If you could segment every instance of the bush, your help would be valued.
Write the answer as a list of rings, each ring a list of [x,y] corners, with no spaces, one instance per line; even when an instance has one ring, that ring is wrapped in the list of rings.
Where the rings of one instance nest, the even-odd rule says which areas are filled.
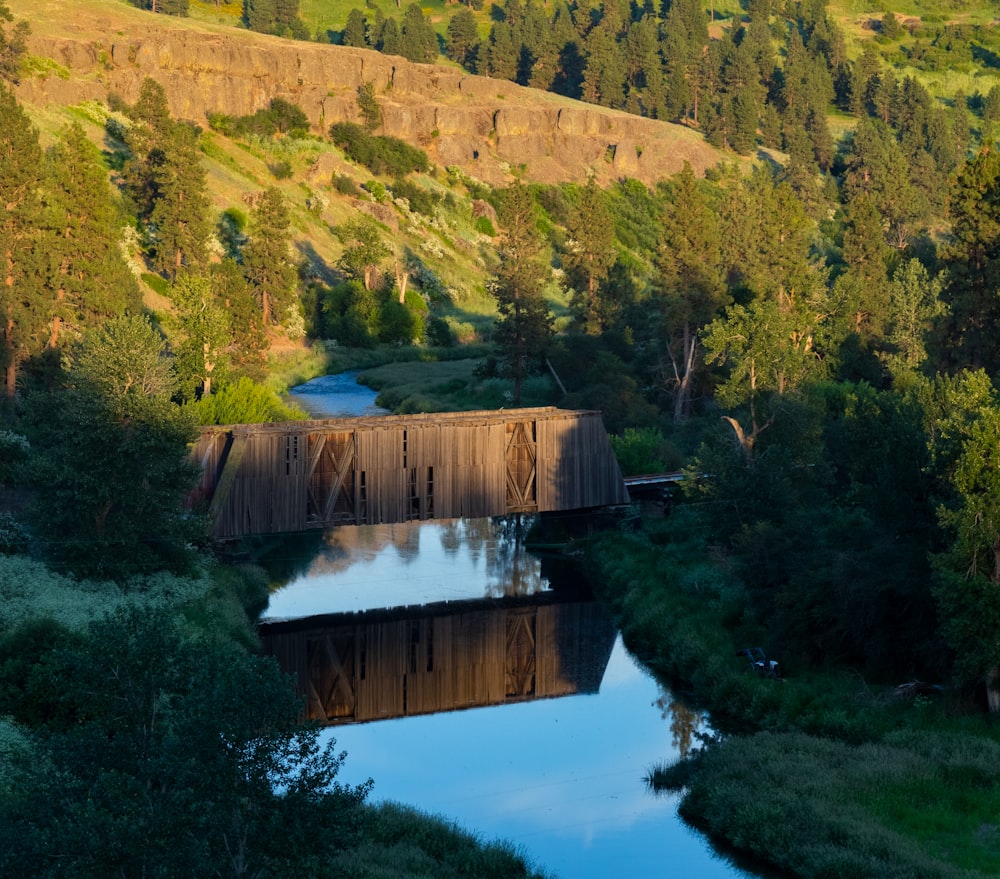
[[[24,436],[7,430],[0,430],[0,486],[7,484],[12,485],[18,484],[22,479],[24,471],[30,452],[30,444]]]
[[[475,219],[474,229],[480,234],[492,237],[496,236],[496,230],[490,218],[486,216],[480,216]]]
[[[286,161],[281,161],[270,165],[269,169],[276,179],[281,180],[290,179],[293,175],[293,170],[290,162]]]
[[[215,393],[186,405],[198,423],[204,425],[250,424],[300,420],[308,418],[308,414],[299,408],[283,402],[275,391],[255,383],[250,378],[242,377],[237,382],[225,386]]]
[[[663,472],[679,469],[679,453],[664,437],[660,431],[654,428],[633,428],[629,427],[619,436],[610,436],[611,444],[623,474],[629,476]]]
[[[368,134],[362,126],[354,123],[340,122],[330,127],[330,136],[334,143],[352,160],[367,167],[372,173],[389,176],[402,177],[411,172],[428,172],[430,164],[425,152],[393,137],[385,136],[376,136]]]
[[[360,191],[355,181],[347,175],[336,175],[333,180],[334,187],[339,194],[357,197],[360,195]]]
[[[456,337],[447,321],[439,317],[433,317],[427,322],[426,329],[426,337],[429,344],[434,346],[443,347],[453,347],[456,343]]]
[[[11,555],[27,553],[28,548],[28,534],[24,527],[9,513],[0,511],[0,554]]]
[[[431,192],[415,183],[404,179],[398,179],[392,186],[392,191],[395,197],[406,199],[411,210],[426,216],[433,216],[435,208],[441,201],[440,194]]]

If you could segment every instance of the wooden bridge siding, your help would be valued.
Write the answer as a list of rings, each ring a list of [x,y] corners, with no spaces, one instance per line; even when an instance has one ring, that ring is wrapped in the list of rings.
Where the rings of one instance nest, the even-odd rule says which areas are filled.
[[[203,476],[195,496],[212,499],[213,535],[224,538],[245,534],[295,531],[331,524],[372,524],[431,518],[484,517],[512,511],[555,511],[629,502],[628,495],[598,414],[539,409],[291,423],[287,424],[207,428],[193,448],[192,457],[203,465]],[[317,459],[315,450],[321,439],[343,450],[354,442],[354,465],[345,478],[333,516],[322,507],[337,476],[324,451]],[[508,503],[508,466],[522,485],[534,467],[534,496],[512,507]],[[507,461],[507,443],[517,424],[524,424],[527,441],[534,435],[534,448],[512,449],[513,460]]]
[[[582,419],[552,418],[537,421],[537,469],[536,474],[539,511],[545,512],[629,503],[629,497],[603,425],[599,418]]]

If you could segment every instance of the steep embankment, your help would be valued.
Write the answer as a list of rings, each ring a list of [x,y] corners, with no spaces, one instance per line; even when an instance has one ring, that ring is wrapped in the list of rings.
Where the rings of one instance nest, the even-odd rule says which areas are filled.
[[[110,92],[134,102],[144,77],[155,78],[165,89],[174,115],[204,124],[209,113],[250,114],[278,96],[300,105],[319,133],[336,121],[358,121],[357,89],[363,82],[375,82],[384,120],[382,131],[423,147],[436,163],[459,166],[466,174],[494,185],[510,180],[510,169],[520,170],[527,179],[543,182],[579,181],[594,173],[600,183],[631,176],[650,184],[679,170],[687,159],[699,173],[721,157],[698,134],[686,128],[565,99],[500,80],[468,75],[457,68],[413,63],[372,51],[291,41],[142,12],[115,0],[8,0],[13,14],[32,23],[31,54],[54,61],[57,68],[25,78],[17,89],[25,103],[72,105],[88,100],[106,100]]]

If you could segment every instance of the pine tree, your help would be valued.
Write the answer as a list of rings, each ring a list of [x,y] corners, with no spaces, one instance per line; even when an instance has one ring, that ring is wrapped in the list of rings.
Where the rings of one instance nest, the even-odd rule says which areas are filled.
[[[243,0],[243,21],[246,27],[250,30],[262,33],[274,33],[276,27],[278,11],[277,0]]]
[[[104,318],[141,308],[139,289],[119,246],[120,219],[112,199],[107,172],[98,149],[87,138],[81,126],[75,122],[48,152],[45,165],[47,177],[43,195],[42,228],[49,234],[46,252],[48,259],[47,283],[54,293],[55,307],[48,343],[50,347],[58,346],[64,327],[76,333]]]
[[[447,56],[468,69],[474,60],[479,43],[476,21],[472,12],[467,7],[463,7],[450,19],[447,30],[447,41],[445,51]]]
[[[943,251],[947,277],[944,298],[950,310],[945,347],[954,363],[968,364],[975,368],[986,368],[992,375],[1000,365],[1000,349],[996,329],[1000,322],[1000,306],[996,293],[1000,286],[1000,150],[986,148],[965,165],[952,186],[949,198],[949,212],[952,223],[952,241]]]
[[[429,63],[434,61],[438,54],[437,36],[425,16],[419,4],[414,2],[408,5],[404,13],[400,38],[399,53],[409,60],[420,63]]]
[[[297,272],[290,256],[290,216],[283,196],[277,188],[271,187],[262,194],[251,216],[249,240],[243,251],[243,263],[245,276],[252,287],[260,309],[265,327],[281,322],[281,317],[293,302]]]
[[[614,226],[604,193],[592,177],[585,188],[581,190],[577,207],[567,226],[567,243],[562,259],[568,283],[574,290],[576,303],[585,331],[589,334],[598,334],[601,330],[598,291],[616,257]]]
[[[929,204],[925,195],[913,184],[911,167],[891,130],[877,119],[865,118],[857,125],[847,158],[844,191],[848,198],[852,199],[861,193],[866,193],[886,220],[887,240],[891,245],[901,249],[908,244],[928,214]]]
[[[0,85],[0,162],[4,170],[0,177],[0,263],[3,267],[0,288],[0,332],[2,336],[0,363],[4,370],[5,397],[12,400],[16,393],[19,368],[26,358],[42,349],[50,308],[44,300],[34,242],[39,222],[38,190],[41,183],[42,155],[37,133],[14,96],[5,86]]]
[[[368,36],[367,21],[363,13],[358,8],[352,8],[348,16],[342,36],[342,42],[344,46],[359,47],[366,47],[369,45]]]
[[[495,337],[499,355],[514,377],[513,406],[520,406],[523,381],[540,363],[551,337],[551,316],[542,294],[546,271],[539,258],[540,246],[535,225],[535,204],[530,192],[518,182],[503,193],[500,215],[504,230],[499,250],[500,267],[489,283],[489,291],[497,303],[498,315]]]
[[[515,81],[518,71],[519,47],[515,42],[511,26],[506,20],[494,23],[491,29],[485,56],[486,71],[491,77]]]
[[[379,31],[379,37],[376,46],[382,53],[393,55],[401,55],[402,53],[399,26],[395,18],[389,17],[384,20],[382,26]]]
[[[254,296],[254,288],[247,282],[242,266],[229,257],[210,267],[211,286],[217,301],[229,319],[230,357],[232,370],[259,382],[266,377],[268,338],[261,311]]]
[[[28,22],[21,20],[15,22],[13,16],[6,3],[0,0],[0,80],[17,83],[21,60],[26,50],[26,41],[30,31]],[[13,27],[9,28],[2,22],[13,23]]]
[[[715,317],[726,303],[726,293],[721,267],[721,243],[717,217],[689,163],[685,162],[683,170],[672,178],[665,207],[661,241],[656,260],[657,278],[655,286],[661,331],[669,364],[667,382],[673,392],[675,422],[688,416],[695,376],[700,366],[699,331]]]
[[[609,107],[620,108],[624,107],[626,70],[622,54],[612,34],[602,26],[598,26],[589,35],[586,42],[587,59],[583,85],[583,100]]]
[[[154,266],[173,277],[185,266],[193,268],[204,262],[209,231],[208,209],[210,204],[205,172],[199,158],[196,132],[192,127],[182,124],[175,128],[173,137],[162,152],[162,161],[153,167],[152,173],[156,195],[146,226],[151,246]]]

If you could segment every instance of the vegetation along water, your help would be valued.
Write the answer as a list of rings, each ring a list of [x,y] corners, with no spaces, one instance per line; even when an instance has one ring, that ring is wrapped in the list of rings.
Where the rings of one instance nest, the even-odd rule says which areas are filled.
[[[717,731],[678,763],[666,752],[647,769],[653,784],[679,796],[682,815],[722,845],[785,875],[976,877],[1000,872],[996,713],[1000,708],[1000,298],[999,38],[993,3],[916,0],[868,8],[851,0],[614,2],[329,3],[318,0],[77,0],[1,0],[0,30],[0,873],[13,876],[284,875],[340,870],[349,875],[532,876],[547,866],[410,811],[371,804],[371,789],[302,717],[299,699],[261,647],[255,623],[277,576],[258,564],[259,544],[213,545],[190,451],[198,426],[286,421],[307,415],[284,391],[312,376],[360,369],[385,410],[408,413],[543,406],[601,410],[624,473],[683,473],[672,492],[599,535],[546,534],[578,556],[631,651]],[[756,647],[780,663],[781,677],[758,676],[743,650]]]

